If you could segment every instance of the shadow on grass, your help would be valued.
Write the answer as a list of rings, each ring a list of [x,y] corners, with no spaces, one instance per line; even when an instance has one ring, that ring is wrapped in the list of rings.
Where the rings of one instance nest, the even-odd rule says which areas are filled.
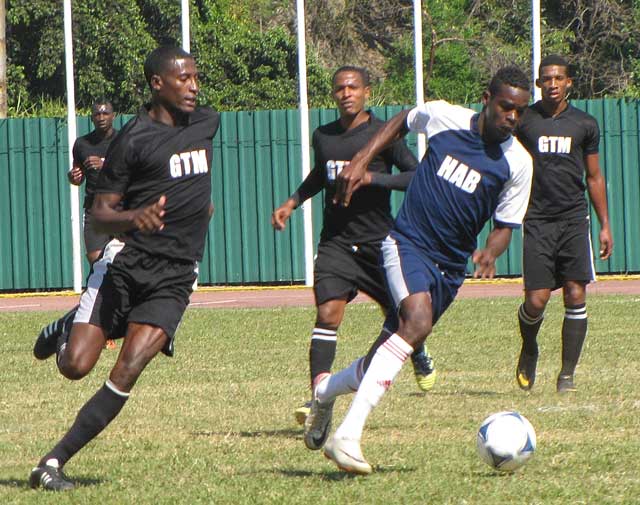
[[[21,489],[26,490],[31,489],[27,478],[25,479],[0,479],[0,488],[10,488]],[[83,487],[94,486],[105,483],[105,479],[85,477],[83,478],[69,478],[77,487]]]
[[[455,396],[489,397],[498,396],[504,396],[508,393],[494,391],[480,390],[454,390],[456,391],[436,392],[433,391],[429,392],[412,392],[407,395],[413,397],[426,398],[432,396],[448,397]]]
[[[193,437],[217,437],[238,436],[244,438],[275,437],[281,437],[288,438],[297,437],[302,435],[302,428],[292,429],[288,429],[276,430],[241,431],[240,432],[230,431],[221,432],[201,430],[203,431],[190,432]]]
[[[365,478],[369,476],[366,476],[354,474],[338,470],[330,471],[310,471],[306,470],[274,469],[273,472],[287,477],[301,478],[316,477],[326,481],[341,481],[349,479],[361,478]],[[406,473],[414,472],[416,469],[412,467],[410,468],[380,467],[375,467],[372,475],[379,474]]]

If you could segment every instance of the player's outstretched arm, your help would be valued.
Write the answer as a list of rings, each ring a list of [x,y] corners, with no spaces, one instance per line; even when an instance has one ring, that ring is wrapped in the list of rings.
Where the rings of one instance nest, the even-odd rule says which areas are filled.
[[[333,204],[339,204],[345,207],[349,205],[353,193],[363,184],[363,180],[368,166],[375,156],[407,133],[406,120],[409,110],[404,110],[392,118],[383,125],[370,140],[352,159],[348,166],[346,166],[336,178],[336,193],[333,200]]]
[[[599,157],[596,153],[585,156],[587,189],[600,223],[601,228],[599,236],[600,245],[599,256],[601,260],[606,260],[611,256],[613,249],[613,240],[610,226],[608,213],[605,182],[600,169]]]
[[[163,217],[165,212],[166,196],[162,195],[155,203],[142,208],[123,211],[118,209],[122,198],[121,194],[111,193],[100,193],[97,194],[92,207],[92,213],[95,218],[96,228],[104,233],[115,234],[137,229],[144,233],[152,233],[162,230],[164,227]]]
[[[512,229],[507,227],[497,227],[492,230],[487,239],[486,244],[484,249],[480,249],[475,251],[472,256],[472,260],[475,265],[474,278],[490,279],[494,277],[496,269],[495,264],[496,259],[508,248],[512,234]]]

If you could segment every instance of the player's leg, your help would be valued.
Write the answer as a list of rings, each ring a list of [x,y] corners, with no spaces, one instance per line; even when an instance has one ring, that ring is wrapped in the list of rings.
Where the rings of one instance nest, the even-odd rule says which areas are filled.
[[[522,341],[516,372],[516,379],[520,388],[524,390],[531,390],[535,382],[538,354],[538,349],[537,336],[544,318],[544,311],[550,297],[551,289],[539,289],[525,290],[525,298],[523,303],[519,306],[518,313],[518,317],[519,329]]]
[[[80,304],[60,318],[43,328],[36,340],[33,351],[35,357],[40,360],[45,359],[54,354],[59,346],[68,340],[72,326],[74,322],[88,322],[95,305],[108,266],[125,244],[113,238],[103,249],[101,258],[92,265],[87,281],[87,286],[80,299]],[[83,315],[76,321],[76,314],[81,307]]]
[[[379,243],[368,243],[360,246],[353,255],[358,267],[355,279],[358,290],[362,291],[375,300],[380,306],[386,318],[390,314],[396,311],[388,292],[386,282],[380,261],[381,257],[381,247]],[[428,352],[424,344],[415,349],[411,356],[416,383],[421,391],[430,391],[435,384],[437,374],[432,356]],[[365,365],[365,371],[368,366],[368,361]],[[384,332],[380,335],[384,338]]]
[[[336,463],[339,468],[348,472],[359,474],[369,474],[373,469],[363,456],[360,446],[360,441],[366,420],[371,412],[378,404],[415,348],[422,344],[431,330],[431,296],[425,292],[410,295],[402,301],[400,311],[400,324],[397,332],[392,334],[381,346],[376,349],[368,369],[365,373],[350,407],[343,421],[325,446],[325,455]]]
[[[557,379],[557,392],[562,393],[576,391],[574,380],[574,373],[581,354],[582,348],[586,337],[588,326],[586,303],[586,287],[583,282],[571,281],[566,281],[563,287],[563,294],[565,311],[562,328],[562,367]]]
[[[337,332],[343,318],[346,304],[357,295],[357,290],[351,278],[356,267],[350,252],[346,246],[329,242],[321,242],[318,247],[318,252],[314,267],[314,294],[316,306],[316,320],[311,336],[309,351],[309,365],[312,396],[318,382],[330,372],[334,361],[337,345]],[[295,409],[295,420],[300,424],[304,424],[311,409],[312,400]]]
[[[451,303],[464,279],[464,272],[448,272],[444,275],[430,259],[425,257],[410,244],[397,242],[389,236],[382,245],[383,263],[390,294],[395,305],[399,307],[397,329],[387,321],[387,328],[394,331],[386,340],[381,336],[369,352],[370,364],[364,375],[345,418],[325,447],[325,455],[346,471],[364,474],[371,473],[371,466],[364,460],[360,447],[360,440],[365,423],[369,415],[393,382],[406,360],[414,350],[422,344],[441,315]]]
[[[128,327],[123,346],[107,381],[79,411],[74,422],[69,430],[55,446],[44,456],[32,471],[30,478],[31,487],[42,487],[47,490],[63,490],[73,488],[73,483],[61,472],[64,465],[79,451],[105,429],[119,413],[128,399],[130,392],[144,368],[165,345],[167,341],[167,335],[161,328],[132,322]],[[69,342],[73,341],[73,333]]]
[[[557,392],[562,393],[575,391],[574,376],[575,370],[580,357],[588,326],[586,303],[586,285],[595,279],[595,268],[593,262],[593,252],[590,237],[590,227],[588,218],[567,223],[567,231],[559,247],[560,251],[558,263],[559,276],[563,280],[563,298],[565,311],[562,328],[562,367],[557,380]]]
[[[517,312],[518,324],[521,340],[521,347],[516,368],[516,380],[519,387],[524,390],[529,390],[534,386],[538,356],[538,349],[537,336],[543,321],[545,309],[550,297],[551,291],[557,287],[555,260],[556,243],[560,230],[555,223],[547,223],[534,220],[525,222],[523,229],[523,276],[525,291],[524,301],[519,307]]]
[[[86,208],[84,213],[83,226],[83,232],[86,255],[89,264],[92,265],[102,257],[104,249],[112,238],[107,234],[102,233],[96,230],[95,226],[95,222],[90,208]],[[105,348],[110,349],[115,349],[116,345],[115,340],[109,338],[105,343]]]

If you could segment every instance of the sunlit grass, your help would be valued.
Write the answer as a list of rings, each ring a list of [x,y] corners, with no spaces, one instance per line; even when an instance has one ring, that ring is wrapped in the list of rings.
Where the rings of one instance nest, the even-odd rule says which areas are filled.
[[[190,309],[178,333],[176,358],[158,357],[144,373],[120,416],[91,444],[70,461],[65,470],[80,488],[64,495],[28,490],[26,478],[32,466],[65,432],[80,407],[100,387],[116,357],[116,351],[106,351],[92,375],[74,384],[57,375],[53,361],[38,362],[30,355],[33,341],[41,326],[57,315],[52,313],[0,314],[2,381],[0,399],[0,503],[55,504],[329,503],[530,504],[634,504],[640,495],[640,396],[636,387],[640,380],[640,299],[632,296],[592,296],[588,302],[590,331],[576,377],[578,394],[558,397],[554,382],[560,366],[560,328],[563,311],[558,299],[553,299],[540,335],[541,353],[536,386],[530,394],[522,393],[515,384],[514,369],[519,347],[515,314],[519,300],[511,298],[457,301],[437,326],[429,342],[440,376],[433,392],[419,395],[409,365],[369,419],[362,443],[363,451],[376,470],[370,477],[346,477],[319,453],[306,450],[292,411],[308,397],[307,345],[315,314],[312,308],[246,310]],[[528,417],[538,433],[538,451],[523,469],[511,475],[494,474],[475,454],[475,434],[480,422],[491,412],[513,408]],[[378,308],[366,304],[350,306],[339,336],[336,367],[343,366],[365,351],[382,322]],[[336,423],[342,418],[350,400],[345,397],[336,402]]]

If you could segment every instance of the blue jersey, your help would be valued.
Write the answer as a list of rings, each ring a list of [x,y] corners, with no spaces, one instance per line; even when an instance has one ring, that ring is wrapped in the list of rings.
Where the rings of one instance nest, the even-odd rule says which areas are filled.
[[[532,177],[532,160],[524,147],[512,136],[500,144],[486,144],[478,132],[478,114],[471,110],[442,101],[427,102],[411,110],[407,118],[407,125],[411,131],[427,134],[428,150],[408,188],[391,234],[396,239],[408,239],[443,269],[464,270],[469,257],[477,247],[477,236],[487,221],[492,218],[497,226],[517,228],[521,225],[528,204]]]

